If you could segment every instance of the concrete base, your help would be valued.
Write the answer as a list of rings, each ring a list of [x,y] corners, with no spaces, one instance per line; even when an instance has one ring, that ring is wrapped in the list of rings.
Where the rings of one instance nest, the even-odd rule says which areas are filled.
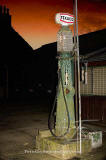
[[[39,131],[39,135],[37,136],[36,137],[36,148],[42,152],[45,153],[47,153],[58,158],[65,159],[69,159],[74,157],[78,155],[79,151],[79,142],[70,140],[68,139],[69,140],[63,139],[57,139],[52,136],[51,135],[50,131],[48,130],[44,130],[46,131]],[[82,139],[82,153],[89,152],[91,151],[91,140],[87,139]]]

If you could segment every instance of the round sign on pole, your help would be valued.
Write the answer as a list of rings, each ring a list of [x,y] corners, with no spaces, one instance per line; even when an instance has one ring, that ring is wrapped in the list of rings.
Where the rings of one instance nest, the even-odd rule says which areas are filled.
[[[66,26],[72,25],[74,22],[74,16],[68,13],[57,13],[55,19],[56,23]]]

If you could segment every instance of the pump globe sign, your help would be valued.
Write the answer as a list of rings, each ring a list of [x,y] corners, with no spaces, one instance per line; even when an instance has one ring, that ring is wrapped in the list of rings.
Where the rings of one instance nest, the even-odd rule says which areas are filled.
[[[74,16],[68,13],[57,13],[55,19],[56,23],[63,25],[67,25],[65,26],[72,25],[74,22]]]

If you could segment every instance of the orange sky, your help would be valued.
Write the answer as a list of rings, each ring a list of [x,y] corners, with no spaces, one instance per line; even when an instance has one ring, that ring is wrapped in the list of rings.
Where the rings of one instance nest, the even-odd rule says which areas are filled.
[[[6,4],[7,7],[10,8],[10,12],[12,16],[12,25],[19,34],[35,49],[41,46],[42,45],[56,41],[56,35],[60,27],[57,23],[56,25],[54,18],[55,18],[55,14],[59,12],[66,12],[70,13],[74,12],[72,10],[73,6],[72,4],[72,0],[22,0],[0,0],[1,4]],[[106,4],[105,0],[78,0],[78,4],[79,28],[79,34],[82,34],[101,29],[106,28]]]

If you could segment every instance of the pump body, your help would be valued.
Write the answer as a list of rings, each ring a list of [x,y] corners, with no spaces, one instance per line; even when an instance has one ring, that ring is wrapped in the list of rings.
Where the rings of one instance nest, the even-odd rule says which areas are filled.
[[[69,133],[71,137],[74,135],[70,134],[70,133],[75,127],[75,121],[74,104],[74,96],[75,92],[74,87],[74,66],[73,49],[73,37],[72,32],[68,26],[62,26],[57,35],[57,42],[58,60],[58,80],[60,79],[61,82],[59,84],[57,96],[57,103],[56,120],[56,124],[55,131],[57,136],[63,135],[66,131],[68,126],[70,120]],[[68,113],[67,114],[66,106],[67,104],[68,109]],[[69,120],[68,118],[69,115]],[[66,103],[65,102],[66,99]],[[59,72],[60,71],[62,72]]]

